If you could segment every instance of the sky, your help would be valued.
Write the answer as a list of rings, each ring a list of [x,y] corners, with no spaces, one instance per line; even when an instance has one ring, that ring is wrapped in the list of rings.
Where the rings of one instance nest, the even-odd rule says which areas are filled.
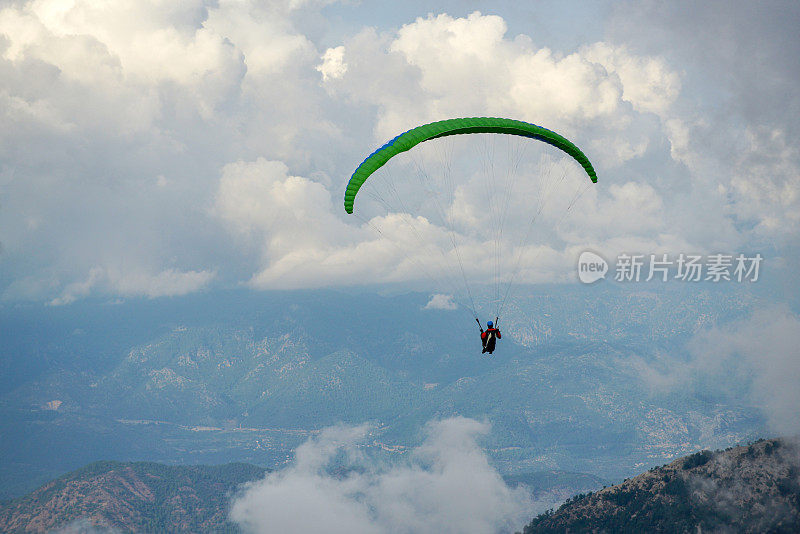
[[[160,298],[235,287],[260,290],[419,283],[417,266],[432,255],[424,245],[398,250],[397,243],[415,243],[418,231],[427,243],[448,245],[447,228],[402,206],[357,217],[346,215],[341,203],[347,180],[362,159],[395,135],[422,123],[459,116],[506,116],[546,126],[578,144],[594,164],[598,177],[566,224],[547,211],[535,240],[514,248],[511,231],[501,245],[531,266],[520,275],[527,282],[574,282],[578,254],[589,249],[610,260],[621,253],[764,254],[763,283],[774,284],[770,305],[735,324],[717,326],[694,336],[681,366],[673,359],[631,362],[653,388],[677,388],[698,375],[722,385],[731,374],[752,376],[751,402],[762,406],[776,432],[797,432],[799,366],[795,354],[800,335],[800,299],[793,270],[800,262],[800,44],[797,34],[800,6],[796,1],[453,1],[171,0],[0,0],[0,303],[32,302],[60,306],[86,299]],[[267,530],[284,506],[297,506],[291,521],[326,519],[362,531],[421,531],[417,519],[441,532],[465,519],[494,530],[519,526],[531,509],[527,497],[505,486],[478,446],[486,423],[461,419],[430,423],[427,440],[403,465],[385,466],[358,458],[358,444],[369,437],[369,427],[330,428],[299,449],[294,463],[241,493],[231,514],[252,531]],[[456,222],[469,278],[490,276],[480,190],[466,173],[443,210]],[[507,206],[509,221],[526,220],[543,160],[536,154],[523,168],[520,193]],[[328,477],[323,468],[337,454],[347,454],[360,469],[352,477]],[[428,307],[449,310],[459,305],[446,287],[431,287]],[[550,154],[551,167],[577,181],[581,170],[560,154]],[[461,169],[480,165],[472,147],[457,145],[454,154]],[[471,473],[484,495],[466,494],[458,473]],[[405,227],[409,217],[418,222],[412,236]],[[415,184],[403,182],[412,201]]]
[[[210,289],[246,286],[255,290],[346,286],[415,280],[414,257],[393,247],[403,220],[392,211],[377,221],[345,215],[340,202],[351,172],[367,154],[402,131],[425,122],[459,116],[507,116],[546,126],[574,141],[593,161],[600,181],[581,198],[580,216],[518,253],[542,258],[523,281],[563,281],[572,275],[579,251],[589,248],[611,258],[620,253],[763,253],[776,274],[788,280],[800,254],[800,166],[798,130],[800,58],[796,27],[800,9],[795,2],[463,2],[331,2],[320,0],[95,2],[79,0],[0,1],[0,294],[5,302],[29,301],[63,305],[80,299],[177,296]],[[469,218],[480,202],[465,189],[459,203],[445,206],[464,223],[457,229],[467,255],[479,257],[485,244],[480,218]],[[490,269],[476,261],[468,275],[481,277]],[[428,235],[444,235],[432,220]],[[508,210],[523,216],[523,203]]]

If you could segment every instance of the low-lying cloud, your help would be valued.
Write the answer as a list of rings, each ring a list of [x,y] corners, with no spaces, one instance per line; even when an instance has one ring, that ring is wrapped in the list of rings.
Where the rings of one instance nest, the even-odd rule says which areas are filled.
[[[453,310],[457,309],[458,306],[451,295],[443,294],[433,294],[428,303],[424,307],[424,309]]]
[[[794,435],[800,432],[798,409],[800,405],[800,361],[797,348],[800,344],[800,318],[786,307],[776,307],[754,312],[751,316],[699,332],[690,340],[686,358],[662,357],[649,361],[635,356],[628,362],[646,384],[655,390],[692,389],[696,394],[720,396],[731,395],[760,409],[764,414],[771,431],[783,435]]]
[[[519,528],[533,513],[530,497],[524,490],[508,488],[478,444],[478,439],[489,431],[489,425],[468,418],[459,417],[428,423],[426,437],[420,446],[406,452],[397,462],[385,463],[365,453],[362,447],[370,435],[370,426],[339,426],[328,428],[299,447],[293,465],[268,475],[264,480],[249,485],[233,502],[231,518],[249,532],[290,532],[393,533],[500,532]]]
[[[800,345],[800,319],[785,307],[756,311],[750,318],[710,330],[699,335],[692,341],[691,348],[698,369],[714,372],[738,370],[740,376],[748,376],[750,380],[750,401],[762,408],[772,429],[782,434],[800,434],[800,420],[798,409],[800,405],[800,359],[797,352]]]

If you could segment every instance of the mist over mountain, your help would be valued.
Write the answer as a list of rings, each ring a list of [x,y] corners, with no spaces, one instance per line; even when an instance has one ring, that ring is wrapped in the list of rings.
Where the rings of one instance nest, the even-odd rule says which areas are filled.
[[[754,295],[710,289],[694,293],[609,286],[601,288],[559,286],[525,289],[500,324],[505,336],[492,358],[481,357],[477,330],[463,311],[424,309],[430,295],[323,291],[267,293],[257,297],[239,291],[152,301],[77,303],[63,307],[9,306],[2,308],[2,408],[3,495],[16,496],[70,469],[102,459],[198,463],[250,462],[273,468],[288,462],[295,447],[321,428],[336,423],[377,425],[372,447],[389,457],[421,443],[420,429],[429,421],[458,415],[489,421],[492,429],[484,441],[492,460],[504,475],[553,469],[618,480],[646,467],[701,448],[725,446],[763,435],[767,418],[751,393],[754,375],[733,364],[722,388],[718,371],[700,371],[690,342],[713,325],[746,320]],[[664,363],[665,352],[682,367]]]

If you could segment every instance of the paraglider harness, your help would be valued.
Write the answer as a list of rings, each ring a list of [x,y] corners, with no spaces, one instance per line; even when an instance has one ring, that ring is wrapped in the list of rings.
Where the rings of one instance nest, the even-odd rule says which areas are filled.
[[[501,338],[501,334],[497,326],[500,318],[496,317],[495,321],[491,327],[487,327],[487,331],[484,331],[478,318],[475,319],[478,323],[481,334],[482,348],[483,346],[482,354],[487,353],[492,354],[495,348],[496,340]]]

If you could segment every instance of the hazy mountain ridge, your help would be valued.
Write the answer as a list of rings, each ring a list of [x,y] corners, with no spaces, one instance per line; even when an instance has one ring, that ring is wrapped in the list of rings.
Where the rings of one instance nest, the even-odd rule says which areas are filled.
[[[158,304],[79,305],[70,313],[62,307],[45,311],[59,327],[53,340],[4,338],[3,365],[19,376],[18,384],[6,383],[0,401],[4,414],[4,480],[19,480],[23,472],[41,472],[38,482],[97,458],[196,463],[242,461],[277,466],[307,434],[329,424],[374,422],[380,429],[378,439],[386,451],[414,444],[421,425],[432,419],[457,415],[489,420],[495,429],[486,442],[503,473],[557,468],[615,479],[693,450],[751,440],[762,425],[757,410],[741,402],[734,389],[699,398],[681,391],[654,391],[642,382],[640,362],[649,363],[676,328],[685,336],[696,326],[691,316],[717,320],[743,313],[751,299],[747,295],[699,292],[691,301],[677,291],[648,294],[610,287],[602,289],[549,288],[524,294],[512,301],[515,310],[501,326],[508,335],[491,358],[480,355],[476,325],[459,312],[423,309],[428,295],[413,294],[385,297],[324,292],[276,293],[268,300],[236,295],[195,296]],[[515,332],[533,316],[547,339],[527,347],[515,343]],[[650,326],[628,334],[618,328],[630,303],[641,308],[628,312]],[[48,442],[60,443],[67,455],[41,454]],[[12,367],[47,357],[43,370]],[[29,320],[28,332],[37,332],[35,317]],[[137,341],[121,346],[119,339]],[[668,323],[675,313],[681,321]]]
[[[793,533],[800,531],[800,450],[796,439],[763,440],[747,445],[714,452],[705,450],[650,470],[620,484],[570,499],[557,510],[540,515],[524,528],[523,534],[562,532],[751,532]]]
[[[398,413],[421,423],[430,419],[460,414],[475,417],[488,416],[498,428],[496,446],[541,446],[564,432],[564,424],[581,426],[586,433],[624,447],[636,444],[655,459],[696,449],[701,432],[695,428],[700,416],[690,420],[677,414],[685,403],[678,399],[671,402],[644,398],[641,388],[628,385],[629,371],[615,364],[615,351],[604,343],[591,343],[524,358],[484,359],[481,372],[428,388],[402,371],[393,371],[349,351],[340,351],[311,360],[303,343],[293,341],[292,334],[283,334],[280,354],[260,350],[268,341],[247,341],[244,348],[223,349],[206,345],[204,341],[187,342],[192,354],[214,351],[219,361],[239,360],[226,374],[198,373],[196,368],[186,368],[187,355],[171,350],[141,362],[124,362],[125,373],[115,372],[109,384],[98,383],[98,393],[105,399],[117,399],[118,405],[105,405],[106,410],[142,420],[160,418],[178,423],[219,426],[230,420],[247,427],[297,427],[313,429],[343,421],[355,424],[367,420],[388,422],[385,433],[390,440],[403,439],[404,430],[393,432],[392,423]],[[217,337],[216,331],[188,330],[186,336]],[[243,332],[230,332],[238,341],[245,337]],[[134,395],[127,394],[124,384],[131,384]],[[736,420],[729,407],[724,416]],[[134,365],[143,365],[146,369],[130,369]],[[195,414],[188,419],[182,412]]]
[[[247,464],[230,464],[214,466],[172,466],[148,462],[125,463],[121,462],[96,462],[51,481],[25,496],[0,504],[0,532],[42,532],[74,525],[101,529],[149,532],[239,532],[238,526],[228,520],[231,498],[236,495],[242,484],[262,478],[268,470]],[[575,491],[585,491],[599,487],[606,481],[590,475],[557,471],[547,471],[522,474],[506,478],[506,483],[514,487],[524,485],[536,502],[560,503]],[[346,477],[350,471],[334,468],[330,475],[339,478]]]
[[[717,452],[701,451],[648,471],[619,484],[568,499],[558,510],[540,515],[524,528],[524,534],[567,531],[574,532],[796,532],[800,525],[800,452],[796,439],[770,439]],[[184,532],[237,532],[239,527],[228,520],[229,501],[241,484],[263,477],[268,470],[247,464],[231,464],[216,466],[170,466],[152,463],[97,462],[52,481],[25,496],[0,505],[0,529],[4,532],[40,532],[75,524],[133,531]],[[584,491],[599,487],[604,481],[590,475],[557,471],[543,471],[505,477],[510,486],[526,485],[535,501],[554,502],[563,500],[570,489],[580,488]]]
[[[238,528],[228,520],[228,503],[230,495],[243,483],[264,477],[265,469],[246,464],[231,464],[216,466],[170,466],[148,462],[127,463],[117,462],[97,462],[58,478],[23,497],[0,506],[0,529],[4,532],[44,532],[80,521],[87,526],[143,532],[237,532]]]

